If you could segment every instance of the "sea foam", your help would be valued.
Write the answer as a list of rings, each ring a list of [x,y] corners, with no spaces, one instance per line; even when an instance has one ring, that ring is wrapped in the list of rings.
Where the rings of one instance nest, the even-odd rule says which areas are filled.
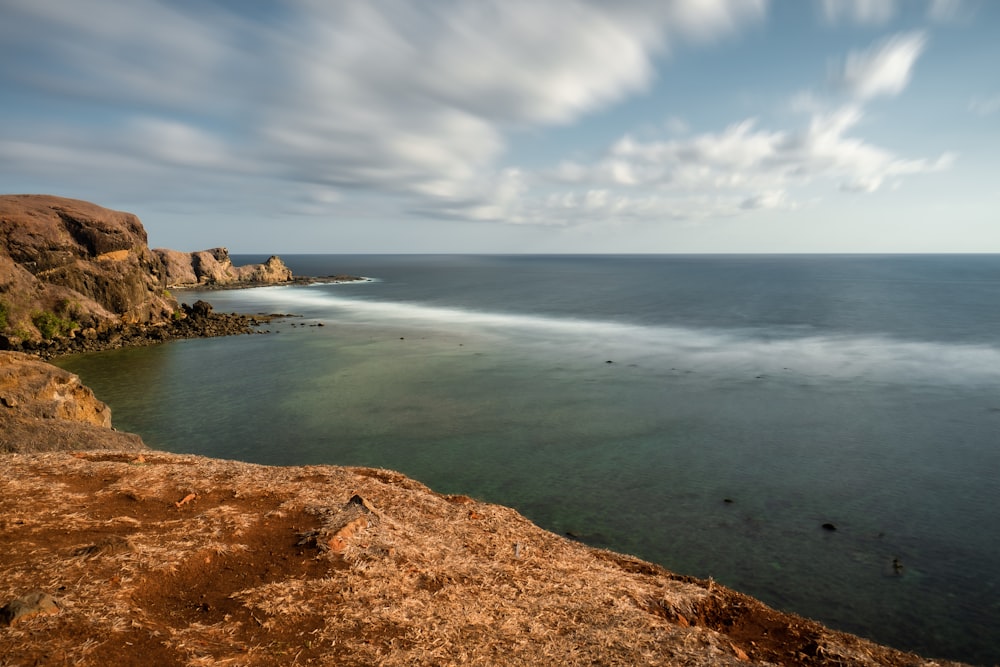
[[[279,286],[225,294],[227,307],[245,310],[253,304],[318,319],[331,323],[346,322],[377,327],[409,327],[428,332],[439,331],[452,334],[501,336],[510,345],[536,346],[542,343],[554,344],[571,354],[573,350],[606,351],[624,361],[707,370],[772,373],[792,371],[812,376],[883,381],[974,384],[1000,382],[1000,350],[992,346],[913,341],[874,335],[818,335],[805,331],[758,328],[707,329],[490,311],[414,302],[385,301],[337,295],[330,289]]]

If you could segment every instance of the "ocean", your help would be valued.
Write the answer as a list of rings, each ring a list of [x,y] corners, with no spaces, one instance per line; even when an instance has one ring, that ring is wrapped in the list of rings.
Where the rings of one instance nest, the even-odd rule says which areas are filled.
[[[183,303],[205,298],[220,311],[296,314],[265,326],[270,335],[176,341],[161,346],[71,356],[56,363],[76,373],[112,408],[116,428],[140,433],[151,447],[275,465],[333,464],[383,467],[401,471],[443,493],[459,493],[514,507],[541,526],[590,544],[636,555],[683,574],[712,579],[776,606],[899,648],[980,664],[1000,664],[1000,532],[997,528],[1000,487],[1000,255],[664,256],[283,255],[297,275],[353,274],[372,278],[368,282],[177,293]],[[237,265],[266,257],[234,256]]]

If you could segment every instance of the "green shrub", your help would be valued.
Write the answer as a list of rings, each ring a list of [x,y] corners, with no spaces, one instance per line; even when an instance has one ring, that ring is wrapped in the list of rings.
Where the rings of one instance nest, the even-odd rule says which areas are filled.
[[[58,336],[62,336],[67,335],[79,326],[77,322],[67,319],[62,318],[50,311],[42,311],[32,314],[32,321],[44,339],[48,340]]]
[[[9,325],[9,308],[4,302],[0,301],[0,331],[3,331],[7,329]]]

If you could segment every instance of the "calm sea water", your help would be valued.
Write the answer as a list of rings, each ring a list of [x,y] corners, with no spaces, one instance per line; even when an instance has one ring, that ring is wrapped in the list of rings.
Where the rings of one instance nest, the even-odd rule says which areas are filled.
[[[69,357],[58,362],[81,376],[112,407],[117,428],[138,432],[153,447],[279,465],[324,463],[395,468],[445,493],[462,493],[515,507],[543,527],[663,564],[676,572],[714,579],[774,605],[901,648],[983,664],[1000,663],[1000,533],[996,530],[1000,495],[1000,256],[304,256],[283,257],[298,275],[349,273],[372,277],[373,282],[178,294],[182,302],[204,297],[222,311],[295,313],[301,316],[269,325],[270,335],[174,342],[162,346]]]

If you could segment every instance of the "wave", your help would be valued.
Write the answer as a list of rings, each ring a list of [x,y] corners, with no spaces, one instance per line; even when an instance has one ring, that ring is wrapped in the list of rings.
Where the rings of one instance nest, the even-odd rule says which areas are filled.
[[[685,368],[711,370],[728,368],[755,369],[766,374],[794,370],[810,375],[839,378],[893,379],[936,383],[1000,383],[1000,349],[985,345],[911,341],[872,335],[826,335],[813,332],[757,328],[711,329],[488,311],[429,304],[372,300],[336,295],[332,291],[281,286],[253,290],[253,299],[314,318],[374,325],[399,325],[464,335],[487,334],[506,336],[512,344],[544,346],[551,351],[554,346],[616,355],[616,360],[650,365],[683,364]]]

